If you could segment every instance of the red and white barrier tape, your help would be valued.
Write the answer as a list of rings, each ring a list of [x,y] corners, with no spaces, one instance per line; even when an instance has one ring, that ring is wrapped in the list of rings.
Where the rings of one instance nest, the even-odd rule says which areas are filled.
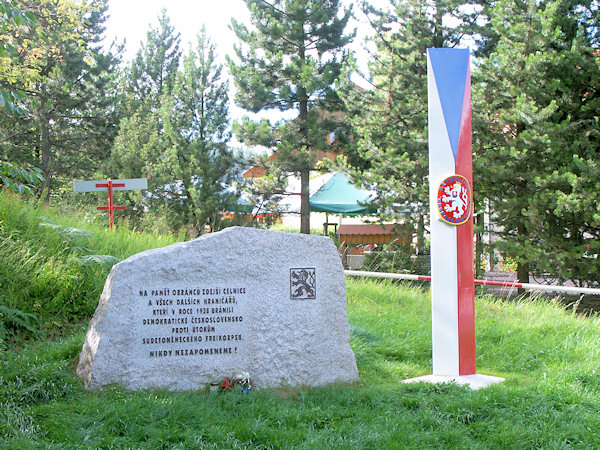
[[[600,295],[600,289],[569,286],[562,286],[544,285],[525,283],[484,280],[475,279],[474,283],[478,285],[484,285],[508,287],[520,288],[532,290],[544,291],[563,292],[577,294]],[[417,281],[431,281],[431,276],[408,274],[390,273],[374,272],[350,270],[345,270],[344,273],[351,276],[358,276],[378,278],[397,279]]]

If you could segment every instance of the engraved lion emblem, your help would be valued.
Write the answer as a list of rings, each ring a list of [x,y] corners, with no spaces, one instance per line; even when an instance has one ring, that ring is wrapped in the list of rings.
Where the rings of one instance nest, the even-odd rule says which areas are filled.
[[[291,299],[316,299],[316,277],[315,268],[295,268],[290,270],[290,277]]]

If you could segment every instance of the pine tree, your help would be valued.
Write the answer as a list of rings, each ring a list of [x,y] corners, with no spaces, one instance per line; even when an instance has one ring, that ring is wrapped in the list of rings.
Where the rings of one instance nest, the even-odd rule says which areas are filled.
[[[113,79],[111,73],[118,62],[113,54],[104,52],[100,44],[107,7],[104,1],[94,0],[78,3],[63,1],[33,1],[19,0],[15,5],[34,14],[37,19],[35,26],[14,24],[5,29],[5,34],[20,55],[3,64],[1,78],[26,94],[19,104],[23,112],[18,118],[3,116],[0,130],[3,136],[2,154],[7,160],[38,167],[44,176],[43,188],[49,192],[55,177],[61,177],[69,181],[74,177],[87,176],[107,157],[107,151],[115,134],[118,110],[115,106]]]
[[[220,229],[222,212],[230,208],[235,208],[237,198],[229,190],[235,174],[234,158],[228,146],[230,135],[228,84],[222,73],[223,66],[216,62],[215,46],[210,41],[203,28],[197,39],[196,48],[190,50],[183,60],[183,70],[179,73],[175,83],[173,96],[165,97],[161,110],[161,115],[165,128],[165,137],[167,141],[168,172],[177,182],[171,183],[165,192],[172,206],[171,211],[181,225],[186,225],[194,228],[199,235],[207,224],[214,230]]]
[[[123,120],[120,133],[116,139],[108,171],[124,178],[146,176],[150,178],[151,195],[138,192],[127,193],[124,200],[130,204],[129,213],[134,222],[142,217],[133,217],[148,208],[168,211],[165,217],[171,229],[177,230],[184,227],[194,235],[201,233],[207,224],[214,230],[220,228],[223,211],[237,206],[237,198],[230,188],[236,171],[235,160],[228,146],[230,135],[228,84],[224,78],[222,65],[217,62],[214,45],[203,30],[198,36],[196,45],[183,58],[182,70],[177,70],[180,56],[178,35],[163,11],[159,20],[159,28],[150,30],[147,35],[148,39],[132,63],[127,84],[130,96],[124,109],[137,108],[132,115]]]
[[[163,7],[158,18],[158,28],[152,28],[147,32],[146,41],[142,46],[131,63],[127,79],[127,90],[136,101],[131,103],[135,106],[139,106],[143,102],[147,107],[154,108],[159,104],[161,96],[172,93],[181,57],[180,44],[180,35],[171,24],[165,9]]]
[[[402,220],[416,228],[418,253],[423,253],[425,226],[429,215],[428,194],[427,78],[427,48],[458,47],[474,28],[474,23],[481,17],[475,12],[463,12],[465,2],[442,0],[427,2],[419,0],[392,1],[393,11],[385,11],[363,4],[363,11],[373,27],[376,36],[371,40],[376,45],[369,64],[370,75],[366,77],[371,86],[368,90],[357,89],[349,76],[355,67],[349,65],[343,88],[343,97],[351,119],[356,157],[348,159],[345,169],[350,171],[352,178],[378,193],[376,204],[383,220]]]
[[[103,170],[109,178],[129,178],[148,177],[151,186],[157,187],[174,181],[172,176],[168,179],[164,178],[165,155],[167,148],[160,108],[165,99],[172,95],[181,55],[180,47],[180,34],[176,32],[163,8],[158,18],[158,25],[149,29],[146,35],[146,40],[124,73],[122,83],[124,87],[121,107],[124,115],[108,161]],[[121,195],[121,201],[129,205],[125,213],[135,222],[140,219],[145,207],[156,207],[161,203],[158,196],[143,198],[144,193],[139,191],[124,191]]]
[[[269,128],[271,137],[267,139],[262,132],[258,141],[254,139],[261,125],[247,120],[237,125],[239,139],[248,145],[269,143],[276,144],[278,156],[276,163],[282,171],[301,174],[301,233],[310,233],[309,185],[309,172],[315,169],[315,159],[311,151],[327,147],[327,134],[335,129],[327,113],[340,110],[342,106],[333,86],[348,55],[343,49],[352,38],[353,34],[344,34],[350,15],[350,11],[344,11],[338,0],[244,0],[251,13],[252,29],[234,20],[232,26],[241,44],[236,49],[237,62],[229,58],[230,69],[237,89],[236,102],[245,109],[254,112],[271,109],[297,112],[297,118],[281,126],[262,125],[263,129]]]
[[[519,2],[504,0],[497,3],[491,20],[499,39],[496,49],[478,70],[475,97],[478,109],[485,113],[474,119],[476,141],[475,172],[480,190],[489,200],[502,240],[499,246],[504,255],[516,259],[518,279],[527,283],[533,263],[537,270],[549,271],[562,277],[580,280],[598,279],[598,262],[593,256],[600,252],[597,241],[600,218],[597,212],[599,167],[596,160],[599,133],[597,112],[600,76],[594,45],[596,27],[585,24],[592,11],[583,5],[561,0],[542,3],[533,1]]]

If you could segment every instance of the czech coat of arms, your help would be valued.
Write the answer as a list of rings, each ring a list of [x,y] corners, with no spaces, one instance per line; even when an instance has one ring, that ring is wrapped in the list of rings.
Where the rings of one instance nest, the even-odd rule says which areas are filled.
[[[290,298],[294,300],[303,299],[316,299],[316,268],[292,268],[290,271]]]
[[[467,222],[470,217],[472,207],[470,186],[468,180],[464,177],[460,175],[453,175],[443,180],[439,187],[437,196],[438,206],[438,210],[442,219],[446,222],[452,225],[459,225]]]

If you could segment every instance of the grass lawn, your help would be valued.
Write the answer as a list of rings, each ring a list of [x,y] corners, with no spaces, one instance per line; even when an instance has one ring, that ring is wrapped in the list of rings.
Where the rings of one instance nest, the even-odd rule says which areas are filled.
[[[348,279],[348,314],[351,327],[351,344],[356,356],[361,380],[358,385],[305,389],[255,390],[246,395],[240,393],[143,391],[129,392],[114,386],[95,392],[86,392],[73,372],[84,337],[84,329],[52,342],[36,342],[16,352],[4,350],[0,364],[0,433],[3,448],[109,448],[419,448],[531,448],[596,447],[600,442],[600,317],[583,317],[543,299],[504,302],[490,298],[477,299],[478,372],[506,377],[507,382],[477,391],[454,385],[403,384],[400,380],[431,372],[430,296],[422,290],[384,282],[371,282]]]
[[[477,361],[479,373],[505,377],[507,382],[476,391],[454,385],[402,384],[403,379],[431,373],[431,314],[429,293],[421,289],[392,283],[347,279],[347,289],[351,344],[358,363],[360,382],[351,386],[339,385],[320,388],[255,390],[246,395],[240,393],[147,391],[129,392],[115,385],[96,392],[86,392],[74,372],[88,324],[113,259],[122,259],[134,253],[174,242],[178,237],[106,229],[72,213],[67,216],[0,192],[0,448],[367,448],[600,448],[600,315],[584,316],[544,298],[504,301],[490,297],[476,298]]]

